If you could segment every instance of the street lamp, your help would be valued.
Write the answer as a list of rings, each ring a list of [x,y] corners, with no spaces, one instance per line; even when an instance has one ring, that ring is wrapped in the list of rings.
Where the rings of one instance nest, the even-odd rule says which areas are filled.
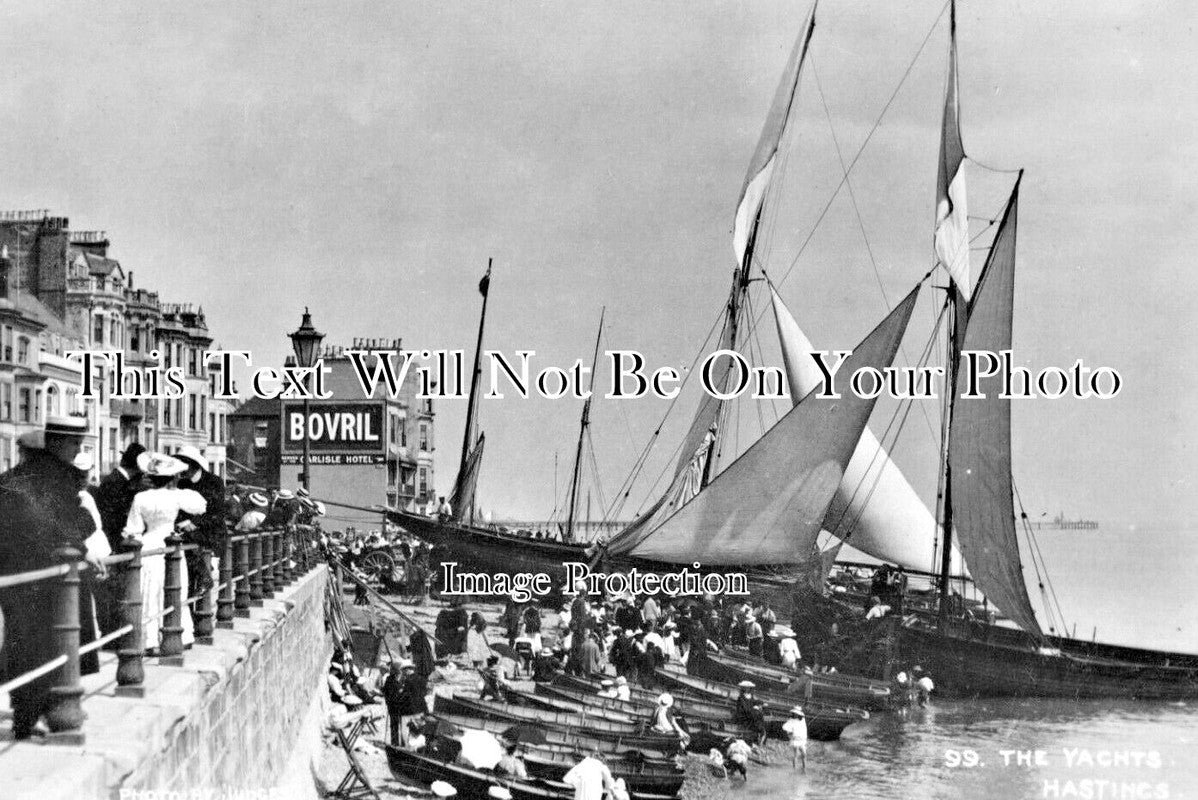
[[[324,334],[316,330],[312,323],[309,311],[306,306],[300,328],[288,335],[293,345],[297,366],[304,369],[310,368],[315,364]],[[301,481],[304,490],[310,490],[308,421],[309,417],[309,399],[305,396],[303,400],[303,414],[304,426]]]

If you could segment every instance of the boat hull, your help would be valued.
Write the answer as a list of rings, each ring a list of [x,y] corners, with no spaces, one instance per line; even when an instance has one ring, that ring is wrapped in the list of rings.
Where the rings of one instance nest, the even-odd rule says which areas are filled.
[[[899,628],[897,643],[900,659],[905,663],[921,665],[932,677],[937,691],[954,697],[1005,696],[1039,698],[1117,698],[1143,700],[1178,700],[1198,697],[1198,668],[1191,666],[1166,666],[1148,659],[1136,661],[1084,654],[1096,652],[1094,646],[1062,639],[1051,640],[1055,647],[1045,650],[1006,641],[1006,630],[999,634],[979,628],[975,637],[962,633],[943,633],[935,629],[909,626]]]

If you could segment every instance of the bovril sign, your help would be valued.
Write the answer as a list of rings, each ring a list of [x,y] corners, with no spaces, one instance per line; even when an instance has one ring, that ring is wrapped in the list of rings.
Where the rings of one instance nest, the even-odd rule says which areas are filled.
[[[306,416],[302,404],[286,404],[283,408],[283,450],[289,452],[301,452],[306,437],[312,452],[357,454],[385,452],[386,437],[384,407],[382,403],[331,403],[311,402]]]

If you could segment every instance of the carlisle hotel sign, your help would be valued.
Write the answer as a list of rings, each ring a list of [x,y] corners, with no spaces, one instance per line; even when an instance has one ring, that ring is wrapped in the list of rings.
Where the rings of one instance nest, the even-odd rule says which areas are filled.
[[[282,464],[301,464],[305,437],[310,447],[310,463],[324,465],[382,464],[386,462],[385,420],[384,403],[309,401],[307,408],[300,402],[282,404]]]

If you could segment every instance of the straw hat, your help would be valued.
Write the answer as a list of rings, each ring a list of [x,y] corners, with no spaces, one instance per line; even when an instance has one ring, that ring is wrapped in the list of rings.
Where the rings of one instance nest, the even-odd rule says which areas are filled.
[[[95,461],[94,456],[90,453],[81,451],[73,458],[72,465],[82,472],[90,472],[94,465]]]
[[[81,416],[67,416],[51,415],[46,418],[44,430],[45,435],[68,436],[75,436],[82,437],[88,434],[88,423],[86,418]]]
[[[445,798],[453,797],[457,794],[457,790],[450,784],[444,781],[437,780],[430,785],[431,792],[438,797]]]
[[[264,508],[268,506],[269,502],[265,496],[257,491],[249,495],[247,499],[252,506],[260,508]]]
[[[153,453],[150,457],[145,473],[153,477],[169,477],[178,475],[187,470],[186,463],[171,456],[160,453]]]
[[[280,500],[290,500],[294,498],[295,494],[291,490],[285,489],[279,489],[276,494],[276,498]]]
[[[790,713],[792,716],[803,717],[805,716],[803,708],[800,706],[796,706],[791,709]]]
[[[750,689],[755,688],[755,683],[747,680],[743,680],[738,683],[738,687],[743,688]]]
[[[668,707],[672,705],[674,701],[673,697],[668,693],[664,693],[659,696],[657,700],[660,705]]]
[[[207,470],[210,464],[198,448],[192,445],[186,445],[178,450],[175,454],[176,458],[191,462],[194,465],[202,469]]]

